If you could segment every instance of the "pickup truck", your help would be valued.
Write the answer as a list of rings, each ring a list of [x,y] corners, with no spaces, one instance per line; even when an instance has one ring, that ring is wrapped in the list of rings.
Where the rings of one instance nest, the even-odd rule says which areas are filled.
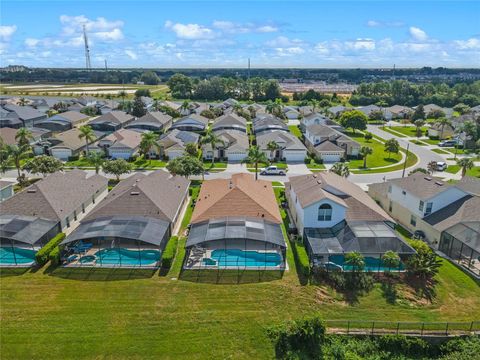
[[[280,175],[282,176],[286,174],[286,169],[281,169],[276,166],[269,166],[265,168],[263,168],[261,169],[260,174],[263,175]]]

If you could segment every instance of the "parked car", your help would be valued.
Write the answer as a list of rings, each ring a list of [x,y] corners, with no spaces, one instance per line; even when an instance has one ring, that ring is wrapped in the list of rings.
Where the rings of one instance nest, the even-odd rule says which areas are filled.
[[[263,175],[282,175],[282,176],[286,174],[286,170],[285,169],[281,169],[276,166],[269,166],[266,168],[262,168],[260,174]]]
[[[446,162],[437,162],[436,165],[436,170],[439,171],[443,171],[447,169],[448,165],[447,166]]]
[[[453,147],[458,144],[456,140],[443,140],[437,145],[440,147]]]

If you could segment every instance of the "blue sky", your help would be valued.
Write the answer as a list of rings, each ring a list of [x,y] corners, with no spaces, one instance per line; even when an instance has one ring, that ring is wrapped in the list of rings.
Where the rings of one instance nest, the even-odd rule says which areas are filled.
[[[85,65],[81,26],[86,25],[90,42],[92,66],[102,66],[105,58],[111,67],[244,67],[249,56],[253,67],[392,67],[432,66],[459,67],[478,67],[480,63],[480,2],[474,1],[305,1],[227,1],[220,2],[184,1],[2,1],[0,20],[0,65],[17,64],[44,67],[81,67]]]

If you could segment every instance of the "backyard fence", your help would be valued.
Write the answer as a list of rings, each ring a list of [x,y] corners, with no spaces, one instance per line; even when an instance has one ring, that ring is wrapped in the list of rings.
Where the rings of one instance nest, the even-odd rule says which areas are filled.
[[[463,335],[480,334],[480,321],[462,322],[400,322],[378,321],[335,320],[326,320],[327,332],[339,334],[366,335],[385,335],[398,334],[410,336],[454,336]]]

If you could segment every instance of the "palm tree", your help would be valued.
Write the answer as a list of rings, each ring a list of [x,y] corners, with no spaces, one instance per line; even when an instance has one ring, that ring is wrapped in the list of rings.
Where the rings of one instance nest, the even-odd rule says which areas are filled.
[[[28,104],[28,100],[23,97],[22,97],[18,100],[17,104],[20,106],[26,106]]]
[[[82,125],[84,126],[80,126],[79,129],[80,132],[78,136],[80,139],[85,138],[86,144],[86,150],[87,156],[89,153],[89,146],[88,148],[89,143],[93,142],[96,138],[95,134],[92,128],[88,125]]]
[[[457,160],[457,164],[461,167],[462,171],[462,176],[463,178],[466,174],[467,170],[473,168],[474,164],[473,160],[470,158],[463,158]]]
[[[184,111],[188,110],[190,108],[190,104],[188,100],[185,100],[182,104],[180,108]]]
[[[156,147],[157,149],[159,148],[159,144],[157,142],[159,138],[159,135],[153,132],[149,131],[143,133],[142,132],[140,146],[139,144],[140,152],[144,155],[145,159],[148,155],[150,161],[150,157],[149,154],[152,149],[152,148]]]
[[[393,268],[397,268],[400,264],[400,258],[398,254],[395,252],[390,250],[385,252],[382,256],[382,261],[385,266],[388,266],[388,271],[390,271],[392,267]]]
[[[339,162],[337,163],[336,163],[331,167],[330,172],[332,172],[340,176],[347,178],[350,174],[349,168],[347,164],[345,163]]]
[[[255,180],[258,180],[258,164],[261,163],[265,163],[265,164],[269,162],[264,152],[262,152],[258,146],[251,146],[248,151],[247,158],[242,161],[243,163],[252,164],[252,162],[255,166]]]
[[[443,117],[439,118],[434,121],[441,126],[440,136],[440,140],[444,139],[443,138],[444,129],[446,125],[450,125],[451,123],[447,118]]]
[[[419,120],[416,120],[414,124],[415,124],[416,128],[416,133],[417,139],[419,136],[420,138],[422,133],[421,128],[424,126],[425,122],[425,121],[421,119],[417,119]]]
[[[95,168],[96,174],[98,174],[100,169],[103,165],[105,161],[105,159],[102,155],[102,153],[98,151],[94,151],[88,155],[88,159],[91,165],[93,165]]]
[[[7,151],[9,156],[13,161],[17,170],[19,180],[21,177],[21,168],[22,170],[21,160],[27,159],[32,153],[31,149],[29,145],[8,145],[8,147]]]
[[[4,144],[2,139],[0,136],[0,173],[2,173],[2,174],[6,172],[9,166],[10,158],[9,149],[8,145]]]
[[[30,145],[30,142],[33,138],[32,132],[28,129],[24,127],[21,127],[17,132],[15,136],[15,139],[19,145]]]
[[[360,253],[355,251],[353,252],[347,253],[345,256],[345,263],[351,266],[352,266],[352,272],[355,273],[355,272],[363,270],[365,266],[365,261],[364,256]]]
[[[320,107],[320,105],[319,101],[315,99],[312,99],[308,102],[312,108],[312,113],[315,113],[316,108]]]
[[[435,161],[430,161],[427,165],[427,169],[429,174],[431,175],[432,174],[436,171],[437,166],[437,162]]]
[[[270,152],[270,158],[273,159],[274,159],[274,152],[280,148],[278,144],[274,141],[272,140],[267,144],[267,148]]]
[[[242,110],[243,109],[241,105],[239,103],[235,103],[233,106],[233,109],[238,116],[238,112]]]
[[[212,165],[214,164],[215,158],[215,151],[217,148],[217,144],[220,144],[225,145],[224,141],[217,136],[215,132],[214,132],[210,129],[208,129],[205,134],[201,139],[200,142],[203,145],[208,144],[211,146],[213,154],[212,157]]]
[[[367,156],[373,153],[373,149],[369,147],[365,146],[362,146],[359,151],[360,157],[361,155],[364,161],[363,166],[365,169],[367,166]]]

